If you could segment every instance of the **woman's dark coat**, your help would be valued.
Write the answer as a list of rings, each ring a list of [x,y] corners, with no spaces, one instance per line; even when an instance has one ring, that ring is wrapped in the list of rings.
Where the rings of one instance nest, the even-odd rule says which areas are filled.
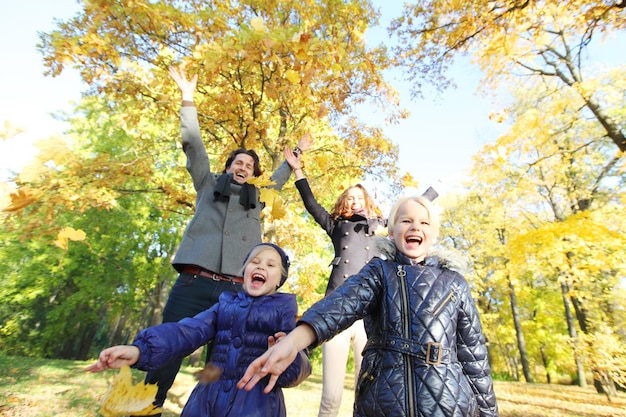
[[[309,309],[301,318],[301,322],[310,324],[318,337],[313,347],[324,342],[348,327],[357,319],[363,318],[368,336],[355,397],[355,417],[371,417],[381,416],[394,417],[412,416],[419,417],[464,417],[468,416],[497,417],[498,413],[484,338],[479,317],[466,280],[451,268],[450,262],[436,257],[428,257],[421,264],[411,265],[410,259],[393,248],[387,260],[375,258],[356,275],[351,277],[341,286]]]
[[[336,219],[323,207],[317,202],[311,190],[307,180],[303,178],[295,182],[306,209],[331,238],[335,252],[335,256],[331,264],[332,270],[325,293],[328,294],[343,283],[348,277],[355,274],[373,257],[379,255],[379,251],[373,243],[371,238],[377,229],[386,227],[386,220],[377,217],[373,218],[366,218],[360,215],[354,215],[349,218],[340,217]]]

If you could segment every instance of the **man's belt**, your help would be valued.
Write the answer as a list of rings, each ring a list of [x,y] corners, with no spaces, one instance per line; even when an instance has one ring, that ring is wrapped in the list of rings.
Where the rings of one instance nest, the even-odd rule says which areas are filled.
[[[199,276],[212,279],[216,281],[221,281],[233,283],[243,283],[243,277],[230,277],[210,271],[200,267],[191,265],[185,265],[180,269],[180,273],[186,273],[191,274],[195,276]]]
[[[371,348],[375,348],[391,350],[410,355],[425,361],[428,364],[433,365],[448,364],[457,361],[455,350],[448,348],[443,348],[442,344],[437,342],[429,342],[425,344],[420,343],[407,339],[399,337],[390,337],[388,336],[384,339],[373,339],[367,343],[365,349]]]

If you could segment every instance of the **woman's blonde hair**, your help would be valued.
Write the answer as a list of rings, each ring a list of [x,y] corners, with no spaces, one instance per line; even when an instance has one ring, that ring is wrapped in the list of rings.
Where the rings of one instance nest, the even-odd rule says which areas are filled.
[[[440,229],[440,220],[438,212],[435,209],[431,201],[423,196],[408,196],[399,199],[392,207],[388,218],[388,235],[391,236],[397,220],[398,211],[402,205],[409,201],[413,201],[419,204],[425,208],[428,214],[429,221],[436,238],[438,237]]]
[[[364,209],[366,209],[369,217],[381,217],[381,214],[374,201],[370,196],[365,187],[360,184],[357,184],[346,188],[338,198],[331,214],[334,220],[340,217],[350,218],[353,214],[347,201],[348,197],[348,192],[353,189],[356,188],[360,189],[364,195],[365,205]]]

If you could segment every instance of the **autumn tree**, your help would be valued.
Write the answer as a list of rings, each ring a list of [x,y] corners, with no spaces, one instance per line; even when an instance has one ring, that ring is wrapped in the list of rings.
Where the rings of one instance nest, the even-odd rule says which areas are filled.
[[[398,39],[395,53],[397,61],[407,68],[408,77],[413,83],[413,94],[420,95],[424,88],[433,85],[444,89],[453,82],[447,76],[447,69],[458,55],[468,55],[484,72],[483,88],[488,92],[496,84],[521,76],[539,78],[556,84],[577,94],[583,103],[579,110],[581,117],[593,117],[601,125],[605,135],[622,151],[626,150],[624,127],[614,116],[615,111],[587,80],[591,71],[585,59],[593,45],[597,45],[612,33],[622,31],[626,26],[625,2],[620,0],[610,1],[576,0],[565,3],[551,0],[531,1],[518,0],[461,2],[453,1],[425,0],[406,3],[402,16],[393,21],[389,29]]]
[[[510,130],[476,156],[473,178],[487,185],[510,190],[511,195],[518,195],[517,200],[503,201],[508,210],[527,220],[526,227],[510,235],[506,247],[510,263],[507,267],[517,279],[527,276],[534,276],[532,286],[540,285],[546,293],[562,295],[562,309],[577,357],[585,361],[594,373],[595,382],[606,381],[601,390],[611,389],[611,384],[607,384],[607,368],[622,376],[622,365],[613,368],[593,363],[594,351],[601,347],[589,345],[589,340],[599,340],[603,337],[616,341],[615,351],[619,352],[625,341],[617,336],[617,328],[604,325],[613,321],[611,305],[617,301],[613,295],[623,273],[623,250],[624,236],[623,221],[618,214],[623,207],[624,183],[624,159],[614,153],[611,142],[604,133],[602,125],[595,119],[580,119],[581,97],[570,90],[560,90],[556,83],[539,85],[531,90],[525,88],[515,91],[516,104],[512,108]],[[619,100],[625,90],[621,79],[612,79],[614,73],[610,71],[596,79],[600,94]],[[578,379],[584,378],[579,366]]]

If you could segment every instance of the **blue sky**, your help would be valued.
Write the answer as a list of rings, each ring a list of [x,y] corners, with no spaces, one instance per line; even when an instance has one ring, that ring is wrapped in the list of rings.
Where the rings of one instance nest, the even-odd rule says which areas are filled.
[[[7,170],[19,169],[24,159],[35,151],[28,145],[38,139],[62,132],[64,126],[49,115],[59,111],[71,111],[73,102],[78,101],[83,87],[75,72],[67,71],[55,78],[42,76],[45,70],[40,55],[36,49],[38,31],[49,31],[55,27],[53,18],[65,20],[75,15],[78,8],[76,0],[26,0],[19,2],[0,2],[0,42],[4,63],[0,70],[0,121],[8,120],[14,125],[28,130],[17,139],[0,143],[0,180],[5,179]],[[387,136],[400,146],[400,170],[408,172],[418,181],[420,191],[431,185],[443,192],[457,184],[470,164],[472,156],[486,143],[495,140],[503,127],[489,120],[488,114],[501,108],[476,94],[480,74],[477,69],[461,61],[454,66],[451,73],[458,87],[438,96],[410,102],[407,84],[395,77],[388,80],[401,94],[402,105],[410,110],[411,116],[397,125],[384,127]],[[386,26],[392,18],[400,14],[402,2],[375,1],[383,9],[382,26]],[[381,29],[368,35],[374,40],[387,34]]]

